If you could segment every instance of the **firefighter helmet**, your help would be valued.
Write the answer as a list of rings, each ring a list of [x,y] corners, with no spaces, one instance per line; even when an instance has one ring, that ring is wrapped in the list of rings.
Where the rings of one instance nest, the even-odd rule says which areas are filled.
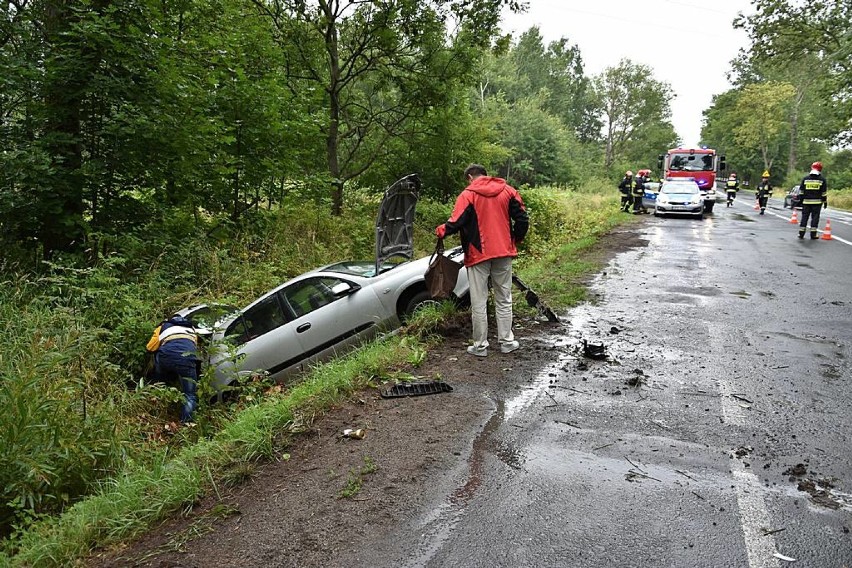
[[[735,179],[737,178],[737,174],[735,173],[731,173],[729,177],[729,179]]]
[[[817,161],[812,164],[811,167],[812,170],[822,171],[823,166],[821,162]]]
[[[633,172],[631,170],[627,170],[625,174],[627,177],[631,177],[633,176]]]
[[[763,174],[762,175],[763,178],[768,178],[770,177],[770,173],[768,170],[764,170]]]

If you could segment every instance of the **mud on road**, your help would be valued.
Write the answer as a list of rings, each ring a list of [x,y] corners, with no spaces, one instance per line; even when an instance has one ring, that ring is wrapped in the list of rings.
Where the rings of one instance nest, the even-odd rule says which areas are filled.
[[[89,559],[87,566],[191,567],[268,566],[346,566],[378,544],[387,549],[389,537],[416,512],[442,506],[442,502],[465,499],[479,487],[482,453],[486,449],[511,464],[511,456],[503,455],[498,448],[488,448],[487,427],[501,401],[517,396],[554,357],[552,346],[541,337],[559,333],[561,325],[515,314],[515,333],[523,348],[507,356],[492,348],[487,358],[470,357],[465,351],[470,335],[468,314],[461,314],[456,326],[448,326],[444,342],[429,352],[425,362],[411,372],[426,379],[440,378],[452,386],[454,392],[415,397],[382,399],[377,390],[365,391],[313,422],[306,431],[295,436],[278,460],[234,473],[246,480],[233,488],[220,487],[186,514],[162,523],[133,543],[99,553]],[[610,232],[591,253],[601,265],[613,255],[644,242],[629,228]],[[364,439],[342,437],[344,429],[365,429]]]

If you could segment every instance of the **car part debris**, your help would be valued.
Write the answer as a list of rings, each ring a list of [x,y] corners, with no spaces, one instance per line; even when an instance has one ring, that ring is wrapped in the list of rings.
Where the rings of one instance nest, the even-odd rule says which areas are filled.
[[[416,382],[411,382],[395,384],[388,388],[380,390],[380,394],[382,398],[391,398],[426,395],[436,394],[444,392],[452,392],[454,388],[442,381],[420,381]]]
[[[588,358],[601,360],[606,358],[606,346],[603,344],[593,344],[584,339],[583,342],[583,355]]]
[[[529,306],[537,309],[540,315],[547,318],[547,320],[554,323],[560,321],[558,317],[540,298],[531,288],[516,275],[513,274],[512,279],[513,283],[522,291],[524,292],[524,296]]]
[[[345,429],[343,432],[343,437],[354,439],[358,439],[359,440],[364,438],[367,432],[363,429]]]
[[[796,559],[791,557],[786,556],[776,552],[773,556],[781,560],[789,562],[796,562]]]

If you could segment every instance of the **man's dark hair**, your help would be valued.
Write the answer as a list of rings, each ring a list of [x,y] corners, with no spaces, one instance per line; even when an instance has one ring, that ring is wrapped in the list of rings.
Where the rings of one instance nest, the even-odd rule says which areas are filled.
[[[484,176],[488,175],[486,170],[484,166],[477,164],[470,164],[464,171],[464,177],[471,176]]]

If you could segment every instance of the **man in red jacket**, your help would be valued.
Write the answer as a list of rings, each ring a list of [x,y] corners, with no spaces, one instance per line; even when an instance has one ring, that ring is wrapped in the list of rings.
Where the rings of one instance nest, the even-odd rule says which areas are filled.
[[[512,259],[517,256],[516,244],[522,241],[528,231],[529,221],[522,199],[518,192],[503,179],[489,176],[483,165],[471,164],[463,173],[470,183],[457,198],[452,214],[447,222],[437,227],[435,233],[440,239],[459,232],[464,254],[464,263],[467,268],[470,287],[471,311],[473,331],[473,345],[467,348],[468,353],[482,357],[487,356],[488,341],[487,306],[489,276],[493,288],[498,337],[501,353],[510,353],[520,347],[512,332]]]

